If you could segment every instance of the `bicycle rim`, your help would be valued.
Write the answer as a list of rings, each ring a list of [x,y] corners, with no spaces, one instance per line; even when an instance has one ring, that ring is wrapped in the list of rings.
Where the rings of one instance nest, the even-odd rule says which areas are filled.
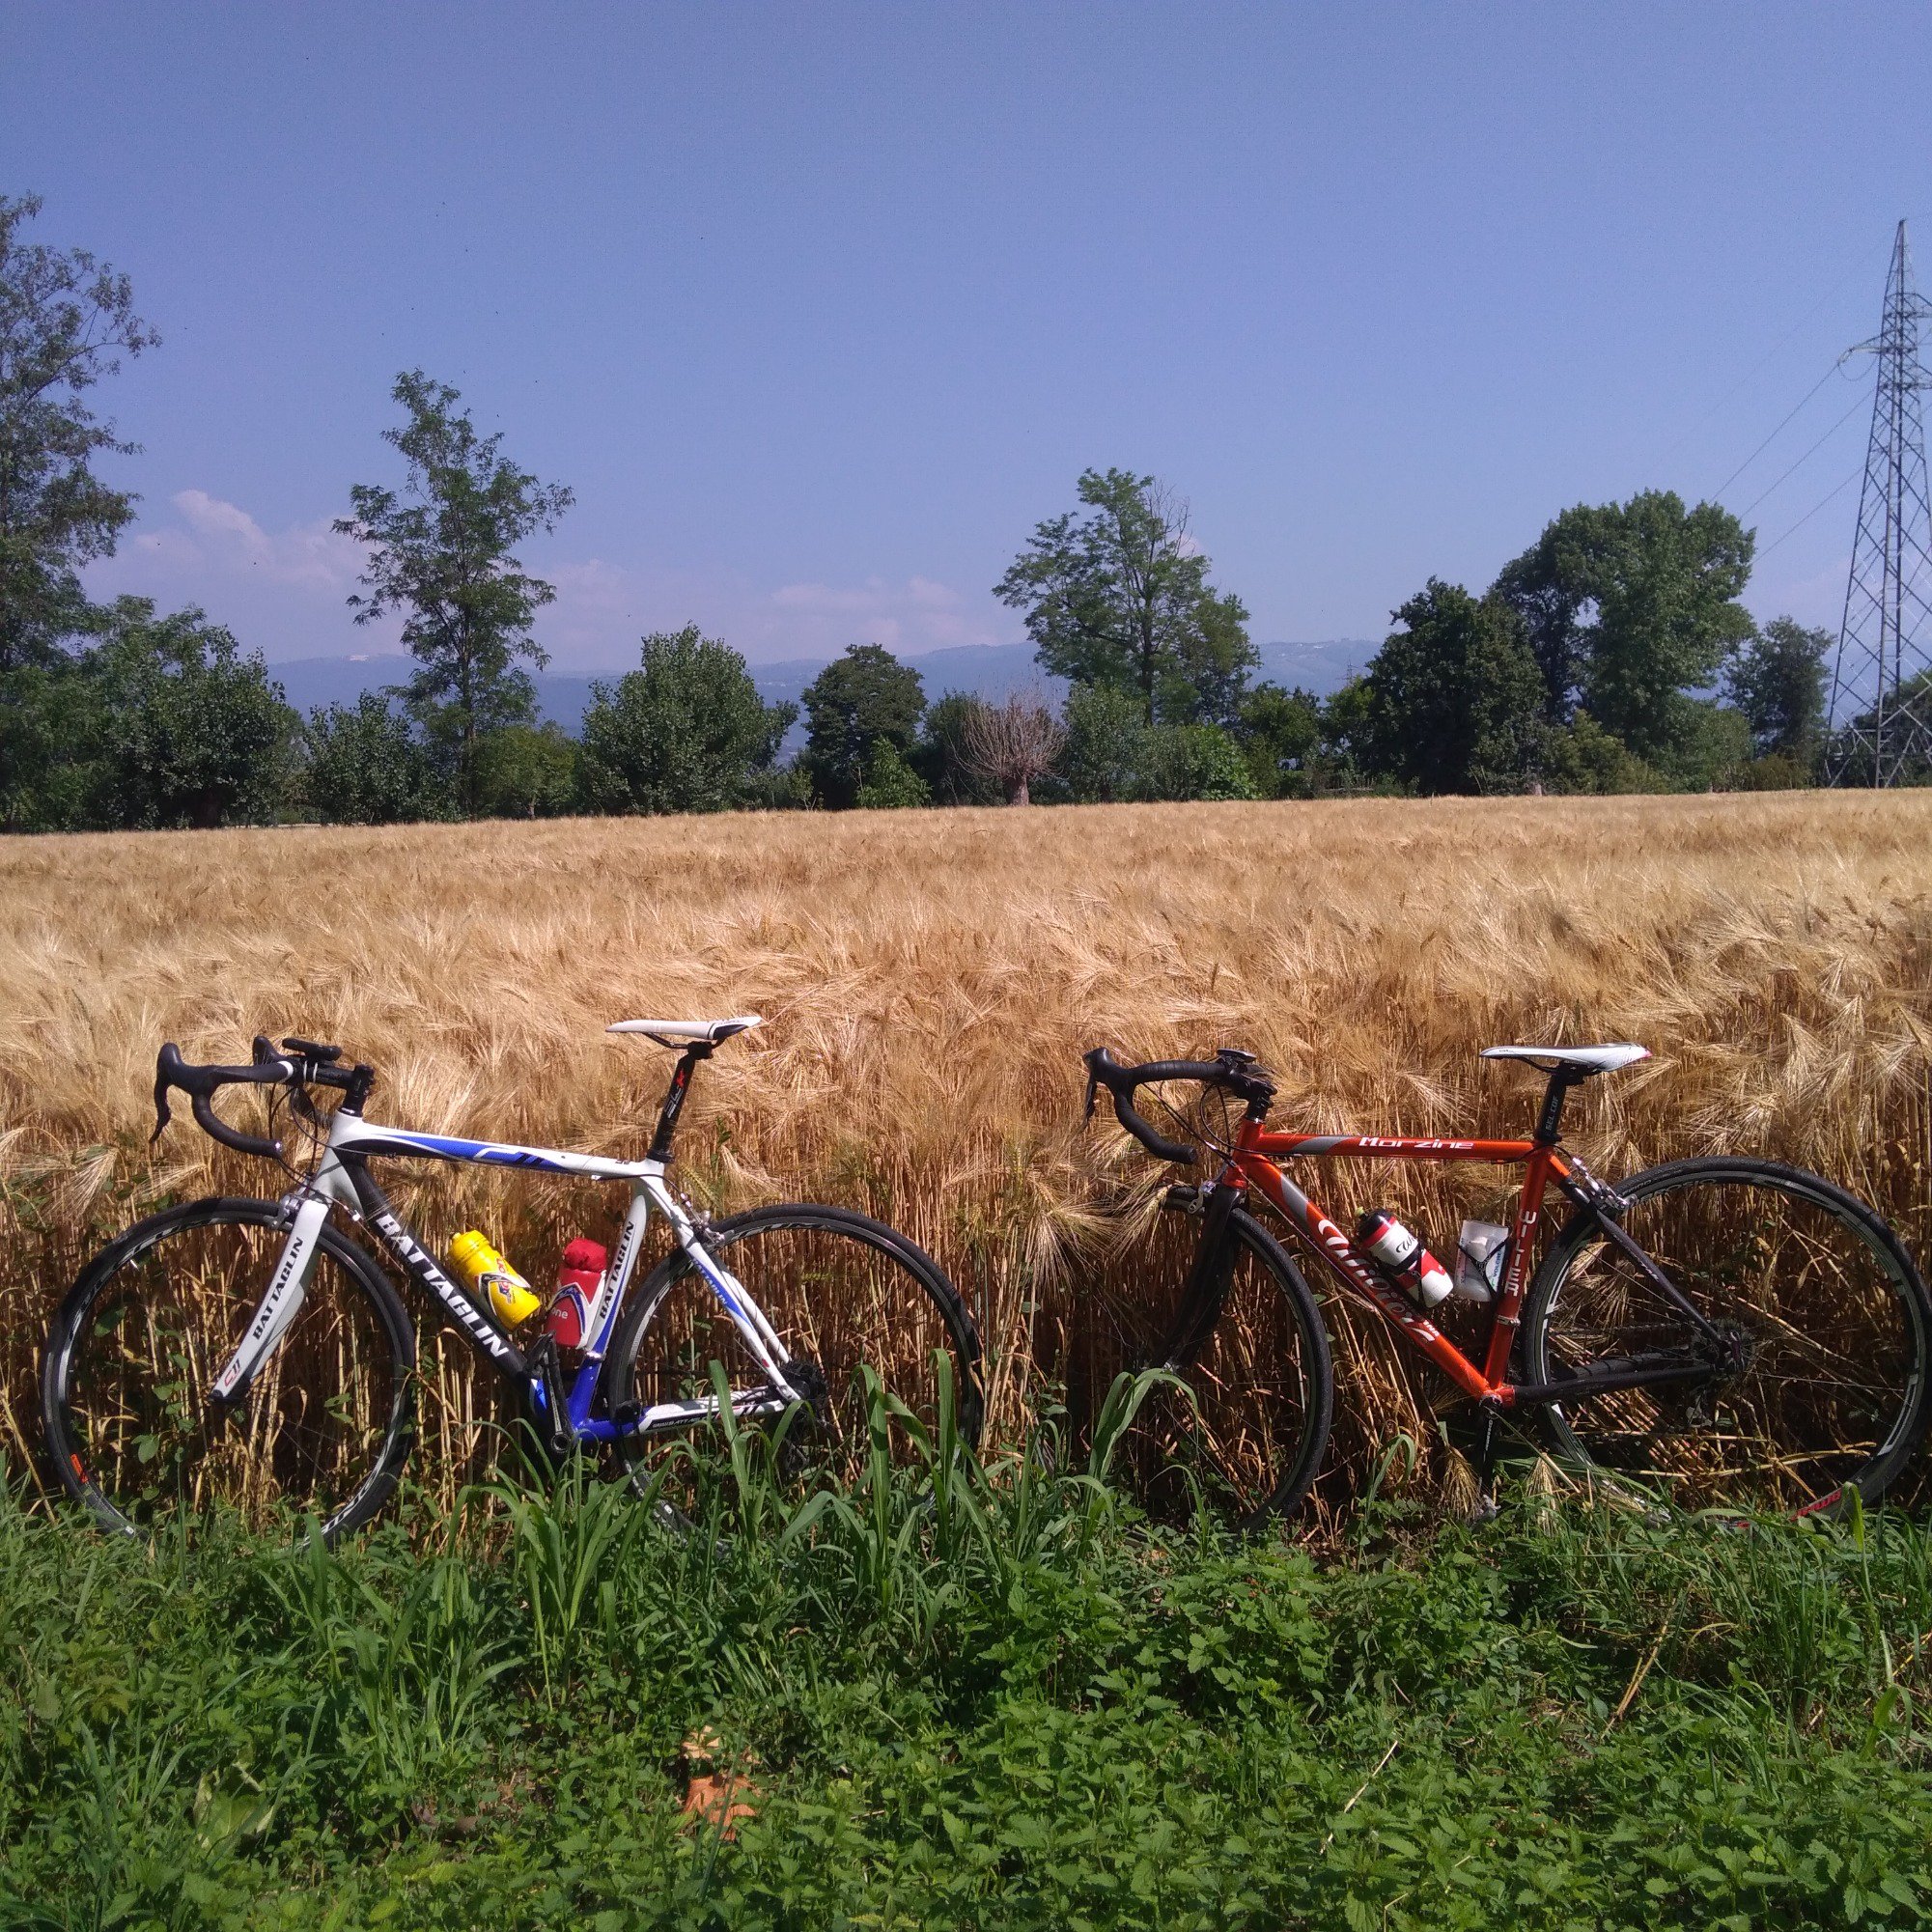
[[[1924,1286],[1899,1244],[1869,1210],[1817,1177],[1761,1162],[1690,1162],[1638,1175],[1620,1190],[1631,1204],[1622,1225],[1728,1342],[1726,1371],[1707,1381],[1605,1393],[1552,1408],[1548,1423],[1559,1451],[1667,1495],[1681,1505],[1800,1513],[1837,1509],[1854,1489],[1864,1502],[1875,1502],[1910,1459],[1923,1431],[1932,1316]],[[1525,1351],[1530,1380],[1554,1383],[1609,1359],[1661,1352],[1695,1353],[1696,1330],[1589,1221],[1568,1228],[1541,1270],[1525,1317]]]
[[[872,1451],[861,1369],[870,1367],[932,1440],[939,1421],[939,1356],[947,1363],[957,1433],[968,1446],[976,1442],[982,1418],[977,1336],[957,1293],[935,1263],[892,1229],[831,1207],[798,1206],[756,1210],[718,1224],[705,1240],[709,1252],[742,1284],[771,1324],[811,1400],[784,1428],[784,1460],[793,1470],[816,1470],[844,1484],[856,1479]],[[734,1396],[758,1398],[770,1383],[711,1286],[679,1251],[651,1277],[613,1352],[612,1387],[641,1409],[714,1397],[714,1362],[721,1367]],[[660,1470],[675,1488],[684,1452],[714,1453],[717,1424],[711,1419],[623,1441],[626,1454],[637,1472]],[[887,1429],[888,1451],[896,1463],[919,1460],[914,1435],[900,1420]],[[775,1431],[778,1417],[767,1414],[759,1425]]]
[[[174,1211],[132,1230],[85,1270],[57,1320],[45,1370],[43,1397],[50,1449],[65,1485],[109,1527],[146,1536],[229,1517],[256,1530],[312,1517],[331,1538],[368,1519],[387,1496],[406,1448],[411,1339],[406,1315],[385,1282],[371,1282],[353,1248],[326,1230],[299,1312],[238,1403],[221,1409],[208,1393],[248,1325],[286,1239],[288,1223],[275,1204],[219,1200]]]

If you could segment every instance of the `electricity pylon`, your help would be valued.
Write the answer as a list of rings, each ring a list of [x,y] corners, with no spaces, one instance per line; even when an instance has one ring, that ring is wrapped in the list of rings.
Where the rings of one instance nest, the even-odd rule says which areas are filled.
[[[1932,776],[1932,499],[1928,493],[1921,398],[1929,382],[1919,356],[1919,329],[1932,305],[1912,290],[1906,222],[1899,222],[1889,274],[1881,331],[1861,347],[1877,357],[1877,386],[1850,574],[1833,681],[1825,774],[1828,784],[1884,786]]]

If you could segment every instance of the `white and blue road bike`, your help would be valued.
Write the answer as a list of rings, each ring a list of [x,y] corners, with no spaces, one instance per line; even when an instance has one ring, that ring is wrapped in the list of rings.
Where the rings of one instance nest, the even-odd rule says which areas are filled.
[[[291,1036],[277,1050],[258,1036],[248,1066],[189,1065],[170,1042],[157,1056],[155,1135],[168,1124],[170,1093],[186,1093],[198,1125],[225,1147],[283,1163],[294,1183],[278,1200],[212,1197],[167,1209],[134,1225],[84,1267],[54,1317],[43,1358],[42,1397],[48,1453],[63,1486],[109,1528],[141,1535],[225,1506],[259,1524],[280,1510],[317,1522],[331,1540],[369,1521],[394,1489],[409,1449],[416,1344],[408,1314],[391,1278],[351,1234],[359,1228],[441,1308],[482,1359],[520,1394],[522,1414],[549,1453],[604,1452],[645,1469],[667,1442],[701,1435],[720,1414],[720,1386],[736,1416],[784,1422],[788,1453],[849,1471],[869,1440],[860,1366],[869,1363],[914,1414],[933,1421],[947,1357],[959,1431],[976,1441],[982,1406],[977,1330],[957,1291],[930,1255],[889,1226],[854,1212],[821,1204],[770,1205],[711,1223],[669,1186],[674,1134],[693,1072],[724,1041],[761,1022],[744,1015],[720,1021],[622,1021],[610,1032],[644,1035],[680,1053],[647,1156],[630,1161],[378,1126],[364,1117],[375,1073],[330,1046]],[[631,1196],[579,1352],[509,1334],[406,1227],[368,1169],[373,1159],[432,1159],[628,1185]],[[213,1096],[242,1083],[269,1089],[269,1136],[242,1133],[215,1114]],[[273,1128],[283,1103],[307,1128],[312,1152],[304,1171],[290,1164]],[[675,1245],[631,1292],[653,1213],[666,1221]],[[341,1100],[325,1114],[315,1098],[333,1091]]]

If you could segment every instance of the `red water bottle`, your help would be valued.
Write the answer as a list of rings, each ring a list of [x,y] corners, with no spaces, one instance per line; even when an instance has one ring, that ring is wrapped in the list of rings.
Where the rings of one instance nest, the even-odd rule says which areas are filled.
[[[1431,1309],[1451,1294],[1452,1278],[1421,1241],[1386,1209],[1370,1209],[1361,1216],[1356,1231],[1356,1243],[1375,1259],[1385,1275],[1419,1305]]]
[[[594,1325],[600,1312],[608,1252],[602,1245],[583,1237],[572,1241],[564,1251],[557,1279],[557,1288],[546,1318],[546,1331],[560,1351],[580,1351],[594,1336]]]

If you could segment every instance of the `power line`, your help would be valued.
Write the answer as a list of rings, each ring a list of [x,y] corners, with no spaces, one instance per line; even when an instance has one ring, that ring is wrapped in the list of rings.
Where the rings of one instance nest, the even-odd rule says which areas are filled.
[[[1754,551],[1754,561],[1759,562],[1778,548],[1800,528],[1861,478],[1863,472],[1862,466],[1850,473],[1775,540],[1761,549]]]
[[[1793,325],[1748,367],[1735,383],[1686,427],[1679,436],[1660,456],[1655,466],[1658,472],[1700,431],[1831,301],[1837,296],[1855,274],[1862,276],[1877,251],[1866,248],[1846,265]]]
[[[1709,492],[1711,500],[1717,500],[1757,458],[1842,366],[1842,356],[1827,370],[1799,402],[1752,452],[1716,490]]]
[[[1740,515],[1748,516],[1772,494],[1855,414],[1866,406],[1864,397],[1861,394],[1842,416],[1801,456]]]

